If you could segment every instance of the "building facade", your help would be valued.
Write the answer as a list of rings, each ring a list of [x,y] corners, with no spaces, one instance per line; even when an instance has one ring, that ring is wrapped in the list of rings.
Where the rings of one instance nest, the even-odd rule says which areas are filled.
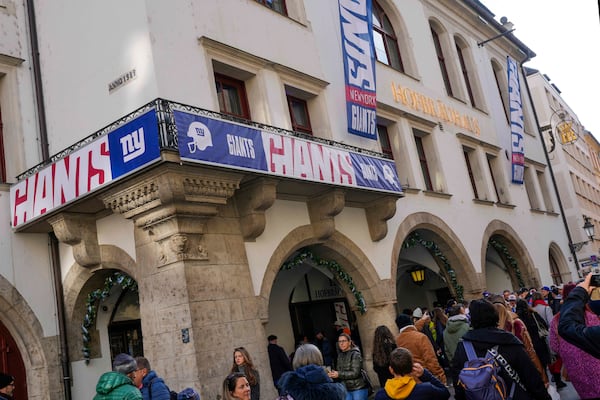
[[[590,238],[583,227],[588,224],[599,227],[600,193],[598,184],[599,174],[599,143],[590,132],[585,130],[583,125],[575,113],[562,98],[559,87],[552,82],[548,76],[530,68],[527,77],[532,93],[532,97],[542,129],[545,143],[558,188],[570,234],[571,259],[576,260],[579,275],[584,276],[592,266],[598,267],[596,258],[600,252],[600,243],[595,236]],[[553,272],[557,270],[551,266]]]
[[[287,352],[316,330],[324,330],[334,343],[333,320],[344,319],[361,345],[369,366],[373,330],[384,323],[394,330],[394,318],[401,309],[480,297],[482,292],[570,281],[576,276],[575,264],[569,260],[569,242],[551,181],[537,123],[521,67],[535,53],[513,36],[480,1],[374,1],[361,9],[351,2],[224,0],[217,2],[134,1],[90,4],[73,1],[12,3],[0,11],[9,41],[0,40],[0,89],[6,174],[2,189],[3,245],[8,255],[2,270],[0,321],[20,352],[23,385],[30,398],[91,398],[97,379],[118,352],[144,354],[173,390],[196,386],[204,398],[217,398],[223,378],[230,372],[234,347],[246,346],[260,371],[263,398],[275,397],[266,353],[267,335],[276,334]],[[507,56],[517,61],[512,80],[521,82],[522,119],[523,183],[513,183],[511,125],[519,95],[509,92]],[[424,271],[424,281],[412,282],[410,272]],[[363,28],[372,24],[372,47]],[[364,86],[358,91],[347,83],[358,82]]]

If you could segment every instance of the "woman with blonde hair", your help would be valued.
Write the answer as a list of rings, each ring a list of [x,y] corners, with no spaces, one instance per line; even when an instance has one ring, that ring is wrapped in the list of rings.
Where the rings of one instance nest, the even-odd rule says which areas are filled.
[[[259,400],[260,396],[260,380],[258,371],[255,367],[248,351],[243,347],[238,347],[234,349],[233,356],[233,363],[230,373],[240,373],[244,374],[251,388],[251,400]]]
[[[251,400],[251,390],[250,385],[246,377],[243,373],[236,372],[231,374],[227,376],[223,382],[222,388],[223,400]]]

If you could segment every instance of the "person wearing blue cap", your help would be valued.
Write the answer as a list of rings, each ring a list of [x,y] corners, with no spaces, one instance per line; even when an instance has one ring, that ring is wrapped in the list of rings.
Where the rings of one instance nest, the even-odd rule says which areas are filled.
[[[134,358],[127,354],[121,353],[116,356],[113,362],[113,370],[105,373],[101,375],[96,386],[96,394],[93,400],[142,400],[142,395],[138,388],[134,385],[134,381],[137,370],[137,364]]]
[[[197,392],[192,388],[187,388],[179,392],[177,396],[177,400],[201,400],[200,394]]]

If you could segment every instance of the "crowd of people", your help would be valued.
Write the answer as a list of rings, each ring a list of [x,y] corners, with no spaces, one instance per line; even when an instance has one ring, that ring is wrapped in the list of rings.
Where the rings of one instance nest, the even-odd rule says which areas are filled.
[[[449,388],[453,387],[456,400],[466,399],[467,387],[460,382],[460,374],[467,361],[491,353],[499,360],[499,374],[515,400],[528,399],[551,400],[550,385],[559,390],[567,385],[563,380],[569,380],[581,399],[600,399],[600,287],[594,287],[591,272],[581,282],[550,287],[522,288],[514,292],[506,290],[501,294],[484,292],[481,298],[470,302],[449,301],[444,308],[437,306],[430,311],[425,307],[406,309],[396,317],[397,335],[386,325],[378,326],[374,331],[372,361],[380,389],[375,393],[374,400],[395,400],[448,399],[451,395]],[[273,381],[282,400],[367,400],[373,385],[365,372],[364,358],[359,345],[347,327],[336,321],[336,343],[330,343],[323,331],[316,332],[313,341],[301,337],[294,352],[288,356],[283,348],[277,344],[277,336],[269,335],[267,347]],[[102,374],[97,382],[95,400],[123,399],[128,400],[200,400],[200,394],[192,388],[187,388],[178,393],[171,391],[165,382],[151,367],[147,358],[120,354],[114,358],[112,371]],[[260,400],[260,375],[249,353],[243,346],[233,349],[230,374],[222,382],[222,400]],[[0,372],[0,399],[11,399],[15,385],[13,376]]]

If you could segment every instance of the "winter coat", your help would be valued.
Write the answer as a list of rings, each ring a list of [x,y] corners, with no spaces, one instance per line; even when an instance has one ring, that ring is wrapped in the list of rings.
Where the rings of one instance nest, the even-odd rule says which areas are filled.
[[[429,371],[425,369],[422,376],[419,378],[422,383],[417,383],[413,377],[409,376],[402,376],[396,377],[387,381],[384,388],[380,389],[375,396],[375,400],[446,400],[450,397],[450,393],[443,383],[434,377]]]
[[[163,379],[159,377],[153,369],[142,379],[142,388],[139,390],[141,391],[143,400],[170,400],[170,391]]]
[[[552,350],[560,355],[564,366],[568,373],[571,382],[574,388],[581,399],[589,399],[600,398],[600,380],[596,374],[589,371],[600,371],[600,359],[594,357],[583,350],[564,340],[558,333],[559,314],[555,315],[550,325],[549,334],[549,343]],[[590,310],[585,309],[585,322],[587,326],[600,326],[600,318]]]
[[[331,380],[322,366],[311,364],[299,368],[294,371],[290,371],[283,374],[279,381],[282,394],[291,396],[295,400],[344,400],[347,392],[345,386],[341,383],[336,383]]]
[[[96,395],[94,396],[94,400],[142,400],[141,392],[135,387],[131,379],[127,376],[121,373],[112,371],[102,374],[96,386]]]
[[[517,374],[527,391],[525,391],[516,383],[513,400],[535,399],[540,400],[551,400],[540,375],[536,373],[531,373],[535,367],[525,350],[523,344],[513,334],[497,328],[481,328],[469,331],[463,336],[463,340],[468,340],[472,343],[477,356],[481,357],[485,355],[487,350],[498,345],[498,351]],[[465,400],[465,393],[463,388],[456,384],[460,372],[468,358],[462,340],[458,345],[451,366],[451,372],[455,386],[455,400]],[[513,381],[504,368],[502,368],[500,374],[506,383],[508,391],[512,387]]]
[[[549,326],[554,314],[552,310],[546,303],[539,300],[536,300],[534,303],[533,309],[543,318],[546,323],[546,326]]]
[[[366,383],[363,379],[361,374],[362,362],[362,357],[359,349],[355,347],[347,351],[338,353],[337,363],[338,379],[343,382],[348,392],[349,391],[354,391],[366,387]]]
[[[439,363],[432,344],[426,335],[420,332],[412,325],[408,325],[402,329],[396,340],[397,346],[407,348],[412,354],[414,362],[420,363],[423,367],[427,369],[443,383],[446,384],[446,377],[444,371]]]
[[[278,387],[278,381],[282,374],[288,371],[292,371],[292,366],[290,360],[285,351],[282,347],[274,343],[269,343],[268,347],[267,347],[271,371],[272,373],[273,383]]]
[[[600,358],[600,326],[586,326],[585,315],[584,317],[585,304],[589,301],[589,296],[586,290],[581,287],[575,287],[564,301],[560,314],[558,329],[558,334],[568,342],[576,346],[597,358]]]
[[[545,370],[545,363],[543,367],[539,356],[535,349],[531,336],[524,322],[520,319],[516,313],[510,312],[512,316],[513,320],[512,324],[507,320],[504,330],[513,334],[523,343],[525,350],[534,364],[545,384],[549,382]],[[549,360],[549,353],[547,347],[545,352]]]
[[[462,337],[470,328],[470,324],[468,319],[465,314],[458,314],[453,316],[449,317],[443,335],[443,337],[446,355],[448,360],[451,362],[455,352],[457,345],[459,341]]]

